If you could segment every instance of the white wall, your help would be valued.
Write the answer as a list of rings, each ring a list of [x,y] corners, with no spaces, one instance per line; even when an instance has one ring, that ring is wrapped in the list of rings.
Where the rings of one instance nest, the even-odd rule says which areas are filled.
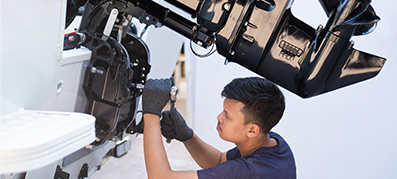
[[[344,178],[348,179],[355,178],[380,178],[384,179],[397,177],[397,124],[397,65],[396,56],[397,36],[394,31],[397,27],[395,22],[397,15],[395,8],[396,3],[391,0],[383,1],[373,1],[372,4],[377,14],[381,19],[375,31],[368,35],[354,38],[356,49],[387,58],[386,63],[381,71],[375,78],[322,95],[307,99],[303,99],[283,89],[287,102],[287,106],[284,116],[274,130],[282,135],[289,143],[294,153],[297,166],[298,178],[312,179],[323,178]],[[219,94],[224,86],[235,77],[251,76],[255,74],[234,63],[224,64],[224,58],[217,54],[207,58],[199,58],[194,56],[187,45],[186,50],[186,59],[188,95],[188,118],[197,134],[204,140],[222,151],[227,150],[235,145],[221,140],[215,128],[217,123],[216,116],[222,111],[222,99]],[[325,25],[327,18],[318,1],[314,0],[296,0],[292,7],[293,15],[315,28],[320,24]],[[200,48],[194,48],[201,53],[207,52]],[[190,42],[185,41],[185,46]]]

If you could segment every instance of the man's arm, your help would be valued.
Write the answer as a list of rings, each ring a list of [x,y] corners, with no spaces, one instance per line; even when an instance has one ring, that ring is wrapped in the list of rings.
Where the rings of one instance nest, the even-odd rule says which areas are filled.
[[[146,113],[144,116],[144,136],[143,134],[144,142],[144,154],[147,172],[149,179],[193,179],[198,179],[197,171],[172,171],[165,151],[161,135],[160,122],[160,118],[157,114]]]
[[[186,147],[190,154],[199,166],[204,169],[210,168],[227,161],[226,156],[227,151],[222,153],[222,152],[210,145],[201,140],[195,133],[192,138],[184,142],[185,147]]]

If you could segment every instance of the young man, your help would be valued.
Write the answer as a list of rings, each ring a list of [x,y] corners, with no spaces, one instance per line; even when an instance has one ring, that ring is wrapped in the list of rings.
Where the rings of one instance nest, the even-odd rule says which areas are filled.
[[[144,149],[147,172],[149,178],[176,179],[181,178],[185,179],[196,178],[202,179],[211,178],[219,179],[223,178],[227,179],[238,178],[244,179],[259,178],[283,179],[296,178],[296,169],[293,154],[285,140],[280,135],[269,131],[281,120],[285,107],[284,96],[277,86],[265,79],[257,77],[235,79],[225,86],[221,94],[225,98],[223,104],[223,111],[217,116],[218,122],[217,130],[222,139],[235,143],[236,147],[226,152],[221,152],[203,141],[187,126],[183,118],[176,109],[162,113],[163,118],[160,123],[161,111],[168,101],[172,83],[171,79],[148,80],[143,91],[144,135]],[[203,169],[196,171],[172,171],[168,162],[161,138],[161,133],[167,138],[182,141],[194,159]]]

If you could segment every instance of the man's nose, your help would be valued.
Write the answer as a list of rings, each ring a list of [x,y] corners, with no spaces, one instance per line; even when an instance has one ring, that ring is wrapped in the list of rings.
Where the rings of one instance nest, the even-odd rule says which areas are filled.
[[[223,123],[223,119],[222,116],[223,112],[222,112],[217,116],[217,120],[221,123]]]

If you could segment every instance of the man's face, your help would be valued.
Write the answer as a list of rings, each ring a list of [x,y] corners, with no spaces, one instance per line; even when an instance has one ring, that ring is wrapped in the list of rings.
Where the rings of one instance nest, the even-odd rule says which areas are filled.
[[[221,138],[227,141],[237,143],[241,141],[245,140],[247,130],[247,126],[243,124],[245,119],[241,110],[244,106],[244,104],[243,103],[236,100],[225,98],[223,104],[223,111],[219,114],[217,118],[218,120],[218,124],[217,129]]]

